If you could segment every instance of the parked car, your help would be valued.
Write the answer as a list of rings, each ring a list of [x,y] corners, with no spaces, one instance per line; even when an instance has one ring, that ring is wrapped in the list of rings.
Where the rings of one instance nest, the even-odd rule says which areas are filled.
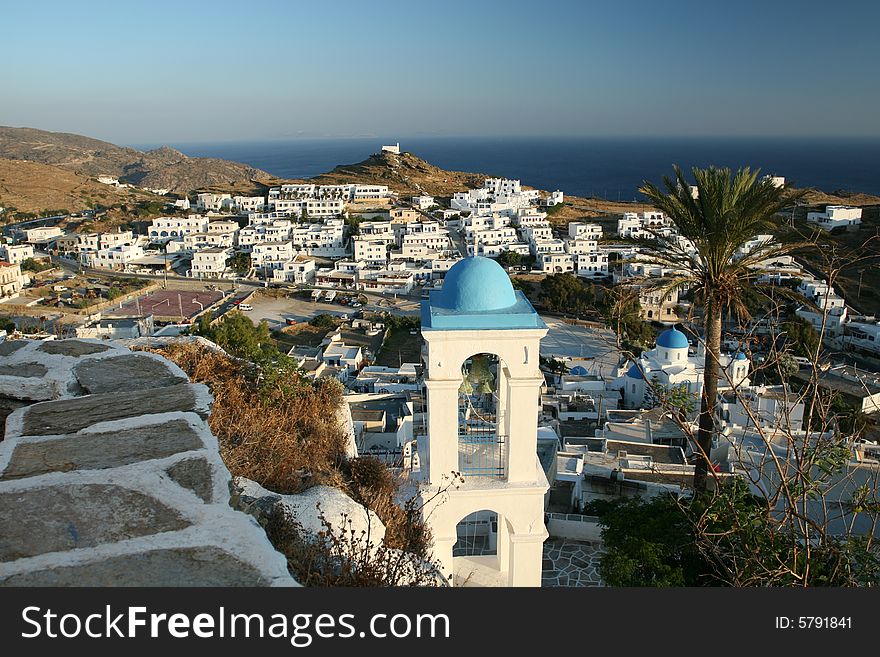
[[[239,309],[243,311],[252,311],[254,307],[250,304],[244,303],[240,303],[239,305]]]
[[[294,318],[289,317],[285,319],[287,325],[295,325],[297,324],[297,320]]]

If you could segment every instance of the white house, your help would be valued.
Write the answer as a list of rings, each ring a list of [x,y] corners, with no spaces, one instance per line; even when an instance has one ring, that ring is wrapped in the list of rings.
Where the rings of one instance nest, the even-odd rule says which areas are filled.
[[[224,208],[230,208],[233,204],[232,195],[228,194],[200,193],[196,197],[196,208],[205,211],[218,211]]]
[[[273,279],[277,282],[288,282],[300,284],[304,284],[309,282],[315,278],[316,270],[316,261],[312,258],[299,254],[297,256],[283,263],[281,267],[273,270],[272,273]]]
[[[13,297],[19,294],[23,286],[23,276],[19,265],[0,260],[0,298],[4,298]]]
[[[291,260],[297,255],[297,251],[292,241],[267,242],[256,243],[250,253],[252,265],[261,271],[264,277],[273,276],[273,272],[284,267],[285,263]]]
[[[124,244],[107,248],[100,248],[95,251],[85,251],[80,254],[80,260],[83,265],[88,267],[105,268],[115,270],[122,270],[134,260],[145,257],[144,251],[142,247],[136,243]]]
[[[869,321],[870,318],[865,318],[859,321],[851,321],[845,325],[845,333],[843,339],[844,344],[854,348],[878,354],[880,354],[880,322],[876,321]]]
[[[575,271],[578,276],[586,278],[596,278],[607,277],[609,274],[609,259],[608,252],[598,250],[590,251],[573,255],[575,262]]]
[[[857,207],[834,205],[828,205],[824,212],[807,212],[807,221],[811,223],[815,223],[821,228],[828,231],[838,228],[854,229],[861,224],[862,209]]]
[[[231,248],[213,247],[212,248],[202,249],[194,253],[192,257],[190,276],[194,278],[220,278],[229,272],[226,262],[234,253]]]
[[[648,211],[640,214],[630,212],[624,213],[622,218],[618,220],[617,232],[619,237],[634,239],[652,239],[659,234],[667,236],[674,233],[673,223],[660,211]]]
[[[564,273],[575,272],[575,266],[574,257],[568,253],[552,252],[546,252],[538,254],[538,261],[543,272],[547,274]]]
[[[199,233],[206,232],[210,223],[208,218],[197,214],[193,214],[186,217],[159,217],[153,220],[148,230],[148,234],[151,239],[162,240],[162,239],[178,237],[191,233]]]
[[[427,210],[436,205],[435,197],[427,195],[421,195],[419,196],[415,196],[411,199],[413,206],[421,210]]]
[[[154,319],[152,314],[140,317],[115,317],[101,318],[80,327],[76,328],[76,336],[80,338],[95,338],[112,340],[145,337],[152,336],[154,331]]]
[[[776,386],[743,386],[735,390],[731,389],[723,390],[719,393],[717,412],[723,425],[742,427],[746,429],[764,428],[769,429],[784,428],[791,431],[802,431],[805,406],[798,395],[786,386],[778,385]]]
[[[593,223],[571,222],[568,226],[568,230],[569,238],[575,240],[586,240],[597,241],[601,239],[603,234],[602,225]]]
[[[384,264],[388,259],[388,242],[377,239],[371,239],[364,236],[356,236],[352,239],[353,249],[353,256],[355,260],[363,260],[369,263],[380,263]]]
[[[35,253],[34,247],[29,244],[0,244],[0,260],[16,265],[20,265],[23,261],[34,257]]]
[[[61,228],[54,226],[40,227],[27,229],[23,230],[25,241],[32,244],[46,244],[63,235],[64,234]]]
[[[232,199],[232,205],[239,213],[244,214],[262,212],[266,206],[266,199],[261,196],[253,196],[249,197],[241,196],[234,196]]]

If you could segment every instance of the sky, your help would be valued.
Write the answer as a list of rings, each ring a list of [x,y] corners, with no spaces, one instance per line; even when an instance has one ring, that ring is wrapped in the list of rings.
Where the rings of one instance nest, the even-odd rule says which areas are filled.
[[[880,86],[878,82],[880,1],[639,0],[530,0],[405,0],[165,1],[128,3],[81,0],[26,2],[3,0],[0,6],[0,124],[79,133],[123,144],[400,136],[880,136]]]

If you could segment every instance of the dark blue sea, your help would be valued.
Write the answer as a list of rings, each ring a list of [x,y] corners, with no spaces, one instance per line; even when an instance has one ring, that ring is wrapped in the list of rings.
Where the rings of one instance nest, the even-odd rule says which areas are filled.
[[[308,140],[170,144],[190,156],[214,157],[243,162],[283,178],[307,178],[326,172],[338,164],[357,163],[380,149],[381,144],[400,142],[402,148],[444,169],[475,172],[520,179],[524,184],[547,190],[559,189],[571,195],[600,197],[612,200],[632,200],[639,197],[638,188],[645,179],[659,182],[677,164],[685,169],[710,165],[735,168],[746,165],[785,177],[787,183],[799,187],[812,187],[828,192],[843,190],[880,194],[880,139],[804,138],[547,138],[543,137],[485,138],[421,138]]]

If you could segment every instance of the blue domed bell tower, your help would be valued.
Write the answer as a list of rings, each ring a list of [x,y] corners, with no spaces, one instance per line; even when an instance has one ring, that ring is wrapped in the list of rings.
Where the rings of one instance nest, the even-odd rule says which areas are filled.
[[[426,344],[427,440],[419,440],[420,476],[427,487],[425,499],[435,498],[424,511],[434,533],[434,555],[457,580],[493,586],[540,586],[543,544],[547,534],[543,521],[544,497],[549,486],[537,456],[537,425],[540,408],[540,392],[544,380],[539,368],[539,344],[548,329],[523,293],[514,289],[506,272],[492,259],[470,256],[450,268],[441,290],[434,291],[422,305],[422,334]],[[491,558],[478,556],[452,558],[458,523],[482,510],[497,515],[497,553]]]

